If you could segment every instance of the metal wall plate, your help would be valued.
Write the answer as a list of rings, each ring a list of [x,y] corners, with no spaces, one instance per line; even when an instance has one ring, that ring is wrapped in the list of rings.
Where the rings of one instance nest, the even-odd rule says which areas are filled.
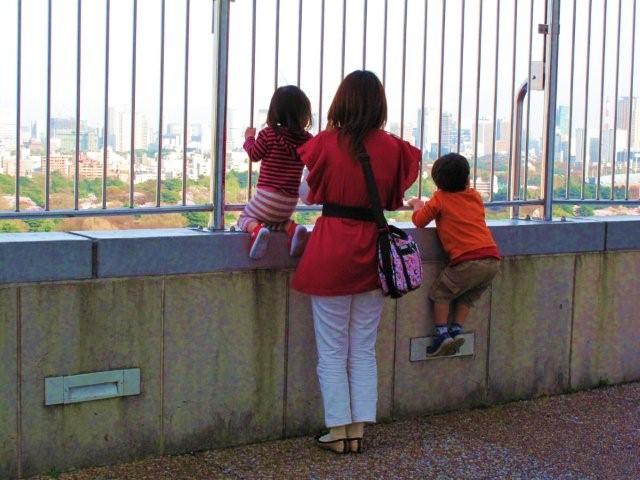
[[[428,357],[426,353],[427,347],[431,345],[434,337],[417,337],[410,340],[410,362],[416,362],[428,360],[440,360],[474,355],[475,345],[475,335],[472,331],[468,333],[463,333],[462,336],[465,340],[458,353],[448,356]]]
[[[140,394],[140,368],[97,372],[67,376],[51,377],[45,378],[45,405],[52,405],[67,404],[134,395]]]
[[[544,62],[540,61],[531,61],[531,91],[539,91],[544,90]]]

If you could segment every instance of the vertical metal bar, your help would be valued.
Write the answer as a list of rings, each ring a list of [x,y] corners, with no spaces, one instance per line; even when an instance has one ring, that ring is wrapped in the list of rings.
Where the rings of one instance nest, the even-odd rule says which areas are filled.
[[[108,105],[109,101],[109,71],[110,49],[110,0],[106,0],[105,31],[105,80],[104,103],[103,147],[102,185],[102,208],[107,209],[107,171],[108,158],[109,120],[109,109]]]
[[[522,84],[514,98],[515,104],[515,122],[512,127],[512,131],[511,135],[514,140],[512,146],[510,168],[511,174],[510,176],[509,201],[520,200],[521,165],[522,166],[521,158],[523,110],[524,99],[528,92],[529,86],[527,82]],[[519,218],[519,205],[513,205],[511,208],[511,218]]]
[[[383,86],[386,86],[386,69],[387,61],[386,63],[387,51],[387,38],[388,34],[387,30],[388,24],[388,0],[385,0],[384,7],[384,17],[383,40],[383,67],[382,80]]]
[[[404,3],[403,26],[403,34],[402,67],[401,90],[401,108],[400,131],[400,137],[404,139],[404,124],[405,102],[405,94],[406,72],[406,52],[407,22],[407,18],[408,0],[405,0]]]
[[[441,157],[442,135],[442,120],[443,114],[442,110],[443,106],[443,91],[444,69],[445,36],[446,24],[446,0],[443,0],[442,9],[441,41],[441,54],[440,77],[439,93],[438,126],[438,157]]]
[[[21,143],[21,75],[22,53],[22,0],[18,0],[17,5],[17,64],[16,87],[16,167],[15,190],[15,211],[20,212],[20,185]]]
[[[601,94],[599,114],[600,114],[599,135],[598,156],[599,154],[597,169],[596,192],[596,199],[600,200],[600,186],[602,162],[602,134],[604,115],[603,116],[604,102],[604,85],[605,69],[606,49],[608,0],[604,0],[603,25],[602,57],[601,64]]]
[[[325,0],[322,0],[321,7],[321,17],[320,40],[320,57],[319,80],[319,98],[318,121],[318,132],[322,131],[322,116],[323,112],[322,108],[323,92],[323,78],[324,56],[324,42],[325,20]]]
[[[636,6],[637,0],[634,0],[633,5],[632,43],[631,52],[630,86],[629,95],[629,115],[628,122],[627,157],[625,191],[625,200],[629,200],[630,161],[631,159],[630,153],[631,145],[631,138],[633,115],[633,107],[634,103],[633,92],[634,78],[635,56],[636,19]]]
[[[585,192],[587,169],[587,149],[588,127],[588,100],[590,77],[590,63],[591,41],[592,13],[592,4],[593,0],[589,0],[588,26],[587,33],[586,69],[585,74],[585,95],[584,106],[585,110],[583,140],[583,156],[581,192],[580,199],[585,200]]]
[[[529,93],[527,97],[527,117],[526,126],[525,149],[524,186],[523,187],[524,191],[522,197],[526,201],[528,198],[528,181],[529,159],[529,149],[530,127],[530,117],[531,85],[531,72],[532,52],[533,34],[534,12],[534,6],[535,0],[531,0],[530,5],[530,21],[529,44],[528,69],[528,87]]]
[[[460,153],[461,135],[461,115],[462,107],[463,85],[463,65],[465,33],[465,14],[466,0],[462,0],[461,25],[460,53],[459,74],[458,102],[457,123],[457,142],[456,151]]]
[[[496,25],[496,43],[495,60],[494,83],[494,94],[493,117],[492,146],[490,174],[489,185],[490,185],[489,200],[493,201],[494,180],[495,172],[495,147],[496,141],[497,119],[498,70],[500,35],[500,10],[501,4],[500,0],[497,0]]]
[[[50,208],[50,167],[51,145],[51,55],[52,47],[51,43],[52,33],[52,0],[48,0],[48,9],[47,20],[48,24],[47,31],[47,89],[46,112],[46,144],[45,187],[45,209],[47,212]]]
[[[130,186],[129,198],[130,208],[134,208],[134,192],[135,170],[135,108],[136,86],[136,68],[137,34],[137,0],[134,0],[133,9],[132,58],[131,100],[131,123],[130,127],[131,131],[130,146]]]
[[[571,170],[571,147],[572,139],[573,117],[574,82],[575,60],[575,44],[576,22],[576,6],[577,0],[573,0],[572,40],[571,55],[570,91],[568,137],[568,150],[567,167],[565,187],[565,199],[569,199]]]
[[[363,40],[362,63],[362,69],[365,70],[366,68],[366,50],[367,36],[368,4],[368,0],[364,0],[363,28]]]
[[[184,78],[183,130],[183,154],[182,177],[182,206],[186,205],[187,185],[188,178],[187,177],[187,152],[188,116],[188,102],[189,80],[189,58],[190,36],[190,4],[191,0],[186,0],[185,29],[185,60],[184,69],[185,73]]]
[[[614,119],[613,138],[612,159],[611,163],[612,167],[611,190],[610,199],[613,200],[615,196],[614,196],[616,168],[616,163],[617,131],[618,100],[619,84],[620,56],[620,38],[621,16],[622,0],[619,0],[618,5],[618,26],[617,33],[616,68],[615,86],[614,103],[615,101],[614,110]]]
[[[545,55],[545,77],[546,81],[545,96],[545,118],[546,122],[543,141],[543,156],[545,163],[544,176],[544,216],[547,221],[552,220],[554,173],[554,164],[556,115],[558,67],[559,36],[560,20],[560,0],[548,0],[548,6],[547,11],[551,17],[547,21],[550,27],[546,44]]]
[[[513,43],[512,62],[512,69],[511,114],[510,126],[513,127],[514,124],[515,90],[516,76],[515,78],[516,67],[517,30],[518,4],[517,0],[514,3]],[[507,165],[507,199],[511,200],[511,190],[512,184],[511,177],[514,173],[512,167],[520,159],[515,157],[510,159]],[[519,134],[520,130],[514,130],[512,129],[510,136],[510,155],[513,151],[514,133]],[[520,150],[518,148],[518,155]]]
[[[280,0],[277,0],[276,5],[276,15],[275,38],[275,66],[274,70],[275,74],[274,83],[274,90],[277,89],[278,85],[279,61],[279,47],[280,13]],[[225,1],[227,0],[220,0]]]
[[[81,35],[82,31],[81,27],[82,19],[81,0],[77,0],[77,37],[76,82],[76,122],[75,151],[74,184],[74,209],[79,210],[79,183],[80,179],[79,170],[80,131],[81,97]]]
[[[302,34],[303,4],[303,0],[299,0],[298,25],[298,46],[297,55],[298,53],[297,60],[297,86],[300,87],[301,77],[301,62],[302,58],[301,54],[302,50]]]
[[[347,11],[346,0],[343,0],[343,5],[342,28],[342,34],[341,57],[341,78],[344,79],[345,73],[345,60],[346,38],[346,23]]]
[[[428,0],[425,0],[424,15],[423,38],[422,74],[421,106],[420,115],[420,134],[419,147],[421,152],[420,159],[419,172],[418,196],[422,197],[422,185],[424,146],[424,140],[425,134],[424,130],[426,82],[426,55],[428,23]]]
[[[253,0],[252,9],[252,35],[251,58],[251,81],[250,104],[250,124],[254,128],[255,91],[255,82],[256,60],[256,19],[257,15],[256,10],[257,7],[256,0]],[[252,196],[253,170],[253,164],[250,158],[248,158],[248,175],[247,196],[247,200],[250,200]]]
[[[229,34],[229,19],[230,15],[229,0],[217,0],[216,30],[217,34],[215,38],[215,78],[214,91],[216,102],[214,115],[215,133],[214,139],[215,165],[214,213],[214,227],[218,229],[224,229],[225,193],[226,153],[226,123],[228,74]]]
[[[164,79],[165,35],[165,0],[161,0],[161,5],[160,51],[160,75],[159,98],[158,138],[158,153],[157,168],[156,191],[156,207],[160,207],[161,201],[162,171],[162,148],[163,126],[163,111],[164,89]]]
[[[484,0],[480,0],[479,15],[478,41],[477,60],[476,92],[475,127],[475,136],[473,174],[473,184],[475,190],[477,183],[477,170],[478,138],[479,114],[479,103],[480,89],[481,67],[482,41],[482,28],[483,6]]]

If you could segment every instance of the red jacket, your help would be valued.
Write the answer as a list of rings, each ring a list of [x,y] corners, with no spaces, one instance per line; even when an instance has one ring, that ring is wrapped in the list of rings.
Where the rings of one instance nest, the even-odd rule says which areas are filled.
[[[367,292],[379,288],[376,257],[376,245],[377,231],[374,223],[331,217],[320,217],[317,221],[293,278],[293,288],[304,293],[321,296],[341,296]],[[322,132],[298,149],[302,161],[310,170],[307,180],[310,190],[308,201],[317,204],[329,203],[358,207],[370,207],[364,175],[361,165],[339,141],[336,129]],[[404,193],[418,177],[420,151],[406,142],[382,130],[370,132],[364,141],[365,147],[371,158],[371,164],[383,207],[387,210],[396,210],[402,206]]]

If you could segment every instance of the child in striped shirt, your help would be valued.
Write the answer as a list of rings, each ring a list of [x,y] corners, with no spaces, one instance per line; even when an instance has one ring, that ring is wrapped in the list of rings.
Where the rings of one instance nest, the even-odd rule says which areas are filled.
[[[246,128],[244,148],[252,162],[262,162],[258,179],[256,192],[245,207],[238,220],[238,228],[251,234],[249,256],[254,259],[262,258],[266,252],[271,231],[286,231],[288,238],[289,252],[291,256],[300,256],[305,247],[308,232],[305,227],[294,222],[291,217],[298,202],[300,182],[303,166],[297,153],[297,149],[313,136],[307,131],[311,124],[311,106],[309,100],[302,90],[295,86],[285,86],[277,89],[271,100],[267,116],[267,127],[261,130],[255,139],[256,129],[252,127]]]

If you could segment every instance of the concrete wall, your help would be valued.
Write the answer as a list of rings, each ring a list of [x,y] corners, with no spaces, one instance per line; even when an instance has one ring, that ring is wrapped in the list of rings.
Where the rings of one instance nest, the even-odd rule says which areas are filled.
[[[198,273],[168,272],[123,278],[99,278],[0,285],[0,467],[0,478],[116,462],[147,456],[219,447],[311,433],[322,427],[322,410],[315,371],[316,353],[308,298],[289,289],[291,268],[286,259],[271,269]],[[578,252],[509,252],[491,289],[482,297],[467,326],[476,335],[474,356],[411,362],[409,356],[410,339],[429,335],[432,320],[426,289],[444,265],[441,252],[425,250],[425,287],[397,301],[387,300],[379,333],[379,419],[386,420],[588,388],[601,384],[640,380],[640,250]],[[140,396],[44,407],[44,378],[119,368],[141,368],[142,386]],[[417,231],[421,245],[434,240]],[[279,238],[273,248],[285,247]]]

